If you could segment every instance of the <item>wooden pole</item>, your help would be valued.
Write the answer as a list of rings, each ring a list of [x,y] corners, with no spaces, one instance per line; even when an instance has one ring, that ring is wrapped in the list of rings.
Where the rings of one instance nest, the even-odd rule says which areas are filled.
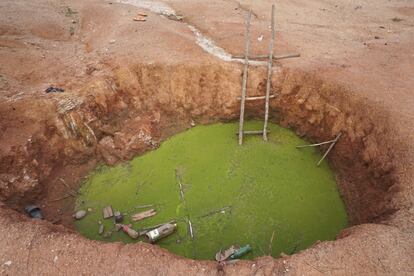
[[[297,148],[313,147],[314,147],[326,144],[328,144],[332,143],[336,140],[334,139],[332,140],[331,140],[319,143],[313,144],[303,145],[299,145],[295,147]]]
[[[268,140],[267,133],[268,122],[269,110],[269,99],[271,86],[272,76],[272,71],[273,53],[274,41],[275,37],[274,18],[274,8],[275,10],[274,4],[272,4],[271,19],[271,38],[269,50],[268,72],[266,88],[266,92],[265,113],[265,117],[263,131],[263,138],[266,142]]]
[[[300,57],[300,54],[296,53],[294,54],[287,54],[283,55],[273,56],[273,59],[274,61],[283,59]],[[269,55],[257,55],[255,56],[249,56],[249,60],[258,60],[265,59],[269,58]],[[235,59],[243,59],[246,57],[243,55],[232,55],[232,58]]]
[[[243,141],[243,135],[244,115],[245,106],[246,90],[248,74],[248,67],[249,45],[250,41],[249,36],[250,27],[251,13],[251,9],[249,9],[246,20],[246,24],[245,45],[245,61],[243,74],[242,87],[242,91],[240,109],[239,133],[239,145],[242,145]]]
[[[341,136],[343,134],[340,132],[331,144],[328,149],[323,156],[319,161],[317,164],[317,166],[319,166],[325,158],[335,145]]]

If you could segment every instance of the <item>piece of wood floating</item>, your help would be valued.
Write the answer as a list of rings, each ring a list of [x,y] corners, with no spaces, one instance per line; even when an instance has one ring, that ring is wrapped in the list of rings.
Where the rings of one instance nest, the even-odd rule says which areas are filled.
[[[135,214],[131,216],[131,220],[134,222],[150,217],[156,215],[156,213],[155,209],[151,209],[140,213]]]
[[[136,209],[140,209],[145,208],[154,207],[154,204],[149,204],[145,205],[140,205],[133,207]]]
[[[296,53],[292,54],[280,55],[274,55],[272,58],[274,61],[284,59],[291,58],[295,58],[300,57],[300,54]],[[248,56],[249,60],[261,60],[269,58],[269,55],[258,55],[254,56]],[[243,55],[232,55],[232,58],[235,59],[243,59],[246,57]]]
[[[188,219],[188,223],[190,236],[193,240],[194,238],[194,236],[192,224],[190,219]]]
[[[113,217],[113,211],[112,206],[109,205],[109,206],[104,207],[102,210],[103,214],[103,218],[105,219]]]
[[[272,252],[272,246],[274,238],[275,232],[276,231],[273,231],[270,241],[269,246],[269,250],[268,255],[271,256]]]
[[[273,56],[273,50],[275,37],[274,16],[275,11],[274,13],[275,7],[273,3],[272,5],[271,18],[271,39],[269,49],[268,71],[266,87],[265,102],[265,116],[263,130],[263,140],[266,141],[268,140],[267,134],[269,111],[269,101],[271,85],[272,78]]]
[[[249,46],[250,40],[249,36],[250,28],[251,13],[252,13],[250,8],[246,19],[246,24],[245,45],[245,60],[243,74],[242,87],[242,91],[240,109],[239,133],[239,145],[242,145],[243,139],[244,114],[245,106],[246,91],[247,87],[248,70],[248,66]]]
[[[318,167],[322,162],[332,149],[335,145],[341,136],[343,134],[340,132],[336,137],[329,147],[328,149],[323,156],[319,161],[317,164]]]
[[[332,143],[336,140],[334,139],[332,140],[331,140],[319,143],[306,145],[301,145],[295,147],[297,148],[313,147],[314,147],[326,144],[328,144]]]
[[[246,101],[261,100],[266,99],[266,96],[252,96],[250,97],[246,97],[245,99]],[[277,96],[273,94],[268,97],[270,98],[274,98]],[[241,97],[236,98],[239,100],[241,100]]]

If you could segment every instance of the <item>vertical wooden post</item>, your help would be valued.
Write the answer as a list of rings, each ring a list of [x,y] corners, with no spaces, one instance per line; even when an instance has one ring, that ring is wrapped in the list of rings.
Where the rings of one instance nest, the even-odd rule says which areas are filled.
[[[249,63],[248,59],[249,53],[249,46],[250,40],[249,35],[250,27],[251,13],[251,9],[249,9],[246,20],[246,24],[245,43],[245,61],[243,74],[242,89],[241,101],[240,110],[239,133],[239,145],[242,145],[243,141],[243,134],[244,116],[245,104],[246,92],[248,73],[248,67]]]
[[[266,142],[268,140],[267,133],[268,120],[269,112],[269,99],[271,86],[272,78],[272,73],[273,51],[275,35],[274,18],[275,7],[273,3],[272,7],[271,16],[271,37],[269,49],[268,71],[266,88],[265,105],[265,116],[263,132],[263,138]]]

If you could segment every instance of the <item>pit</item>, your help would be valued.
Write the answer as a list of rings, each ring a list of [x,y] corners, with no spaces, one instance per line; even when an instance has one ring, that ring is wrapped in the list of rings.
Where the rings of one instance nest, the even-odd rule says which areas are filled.
[[[332,77],[334,73],[321,70],[321,65],[297,67],[291,63],[277,62],[271,83],[271,93],[277,95],[269,102],[270,141],[264,142],[260,136],[248,136],[242,146],[237,145],[237,127],[240,109],[240,96],[243,65],[226,59],[228,54],[203,48],[205,28],[187,29],[199,22],[194,17],[184,22],[176,22],[176,18],[163,18],[153,23],[169,27],[161,32],[175,34],[174,28],[188,30],[178,44],[166,42],[177,56],[150,52],[133,59],[129,56],[146,47],[127,48],[125,55],[110,48],[118,46],[118,40],[96,51],[103,38],[85,41],[85,51],[91,53],[85,65],[86,73],[78,77],[75,69],[55,71],[66,92],[39,94],[40,83],[25,94],[11,93],[0,104],[1,131],[0,164],[1,231],[7,238],[0,243],[6,250],[0,254],[3,270],[17,274],[49,271],[94,274],[98,273],[183,274],[272,274],[409,272],[412,266],[412,220],[410,144],[396,120],[395,111],[368,97],[366,88]],[[170,220],[178,224],[173,234],[152,244],[131,238],[122,231],[115,231],[113,218],[103,219],[101,209],[109,205],[124,215],[124,223],[139,231]],[[250,67],[247,91],[252,96],[265,95],[267,68],[258,65]],[[216,252],[234,245],[251,245],[252,251],[238,261],[220,265],[213,259]],[[247,102],[246,117],[249,129],[260,129],[264,116],[263,102]],[[298,145],[317,143],[334,139],[341,132],[341,137],[320,165],[316,165],[330,145],[297,149]],[[81,14],[96,12],[85,3],[79,14],[59,14],[70,22],[82,19]],[[33,204],[40,208],[45,220],[32,219],[25,212],[25,207]],[[130,221],[133,215],[154,208],[157,215],[135,222]],[[114,5],[123,26],[130,26],[125,19],[129,14],[122,5]],[[105,28],[86,20],[78,32],[88,33],[89,28]],[[61,55],[78,37],[66,37]],[[76,221],[73,216],[79,210],[86,210],[85,218]],[[104,53],[99,64],[90,62],[98,52]],[[109,16],[113,10],[106,7],[101,12]],[[134,33],[134,25],[120,32]],[[143,42],[153,36],[143,32]],[[220,45],[232,47],[224,38]],[[26,73],[18,76],[30,83]],[[7,87],[20,87],[15,83],[9,82]],[[99,21],[106,16],[93,15]],[[240,37],[233,45],[242,45]],[[50,76],[56,68],[48,68]],[[39,77],[43,86],[46,77]]]

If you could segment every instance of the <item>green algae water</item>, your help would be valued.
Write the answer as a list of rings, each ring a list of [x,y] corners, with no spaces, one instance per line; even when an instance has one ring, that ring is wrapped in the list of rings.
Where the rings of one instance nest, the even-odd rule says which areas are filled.
[[[128,163],[114,167],[101,166],[94,171],[80,189],[82,195],[77,199],[76,210],[89,209],[88,215],[75,223],[81,234],[91,239],[110,241],[137,242],[122,232],[115,232],[113,218],[103,219],[102,208],[109,205],[125,214],[123,224],[128,224],[132,215],[152,208],[156,209],[157,215],[131,224],[136,230],[175,220],[178,226],[175,233],[161,240],[156,244],[176,254],[195,259],[214,259],[215,253],[232,245],[252,245],[253,251],[244,257],[249,259],[263,255],[279,256],[281,252],[292,254],[311,245],[318,240],[333,240],[340,230],[347,226],[347,218],[343,203],[338,193],[333,173],[325,161],[320,167],[315,166],[321,154],[313,148],[295,149],[296,145],[307,144],[291,131],[275,125],[270,125],[269,142],[264,142],[261,136],[245,137],[243,146],[239,146],[236,133],[238,129],[237,122],[196,127],[170,138],[157,149],[135,159]],[[246,122],[246,129],[262,129],[262,122]],[[106,226],[103,235],[98,235],[99,220]],[[182,182],[184,198],[180,196],[179,180]],[[188,219],[192,223],[193,237],[189,233]]]

